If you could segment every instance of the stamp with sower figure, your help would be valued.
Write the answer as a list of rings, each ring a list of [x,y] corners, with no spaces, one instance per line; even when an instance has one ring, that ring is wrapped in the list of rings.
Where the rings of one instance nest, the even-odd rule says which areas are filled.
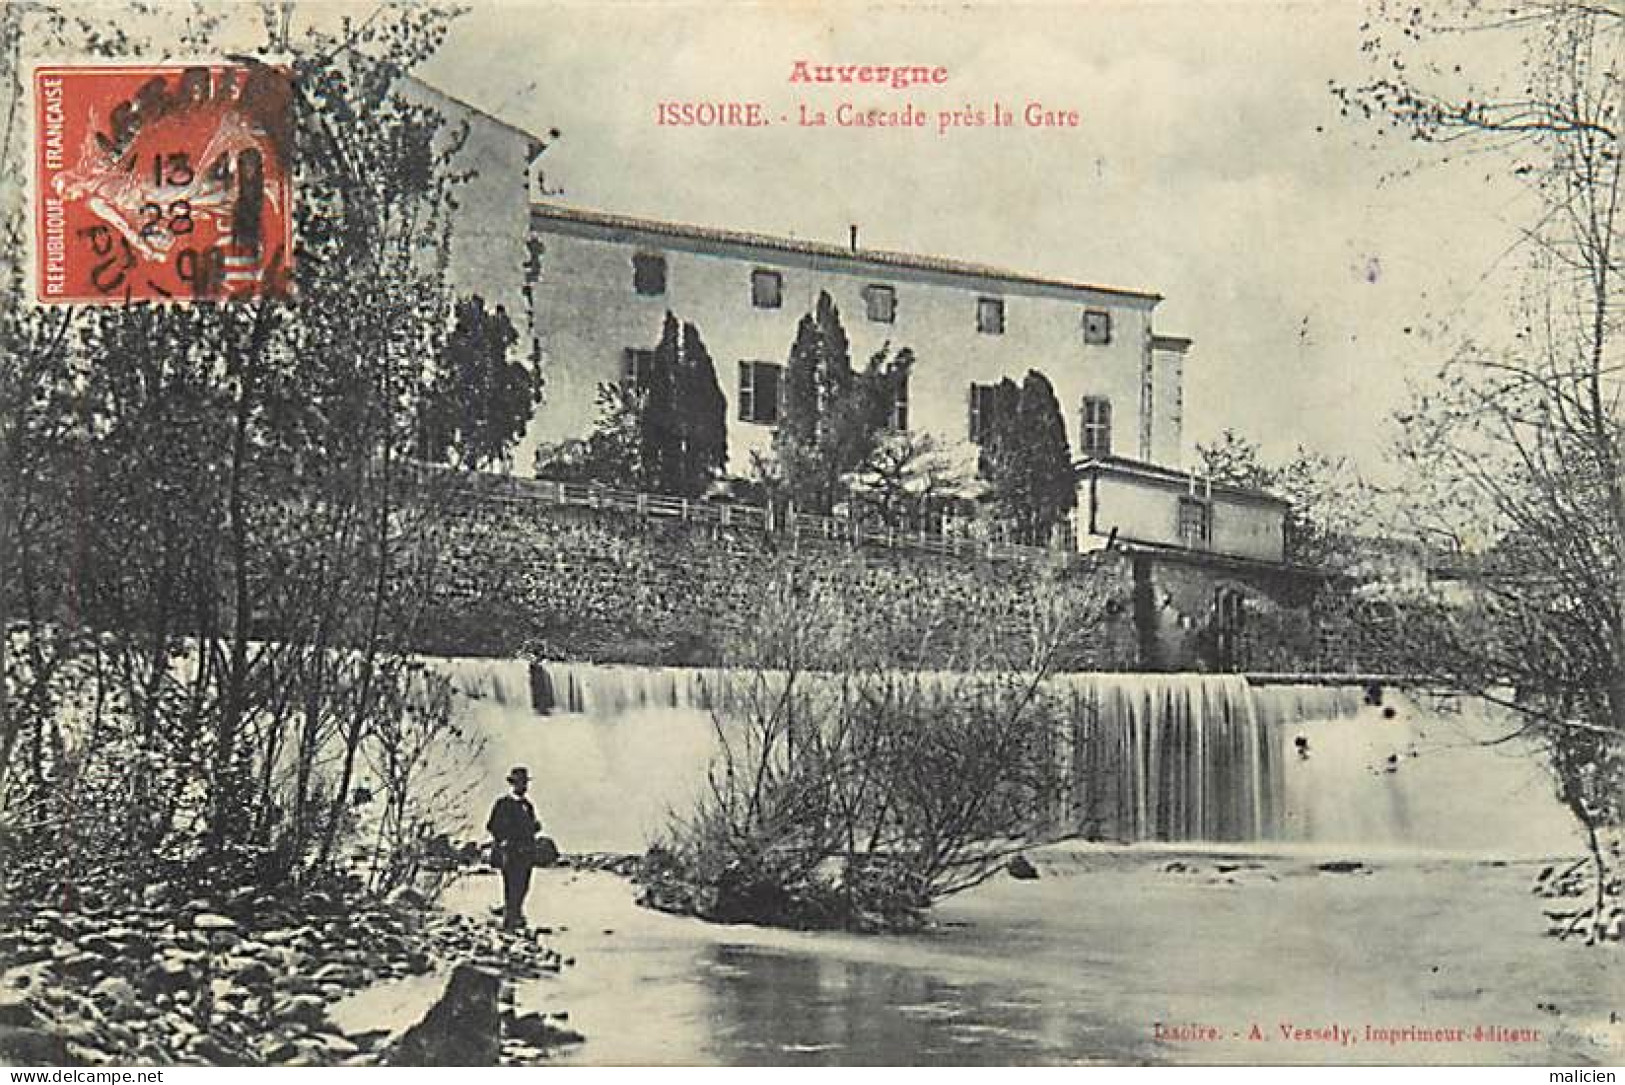
[[[287,295],[291,289],[292,224],[291,129],[292,86],[287,70],[251,61],[214,64],[40,66],[33,76],[35,152],[34,217],[35,293],[39,302],[84,304],[177,300],[224,300]]]

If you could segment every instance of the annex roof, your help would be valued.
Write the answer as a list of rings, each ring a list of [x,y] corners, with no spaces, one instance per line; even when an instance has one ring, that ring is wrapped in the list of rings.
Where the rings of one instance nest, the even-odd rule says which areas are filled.
[[[1197,489],[1241,500],[1289,508],[1290,502],[1266,491],[1220,483],[1212,483],[1200,476],[1143,461],[1117,456],[1080,459],[1075,466],[1078,475],[1083,478],[1093,474],[1113,474],[1155,483],[1167,488],[1189,488],[1194,485]]]

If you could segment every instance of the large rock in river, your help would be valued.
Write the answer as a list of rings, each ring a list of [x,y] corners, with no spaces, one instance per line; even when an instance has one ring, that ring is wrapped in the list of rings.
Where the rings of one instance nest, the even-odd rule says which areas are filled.
[[[464,964],[456,967],[441,998],[431,1007],[422,1020],[407,1031],[388,1051],[383,1061],[392,1066],[488,1066],[497,1064],[500,1052],[499,977],[492,973]]]

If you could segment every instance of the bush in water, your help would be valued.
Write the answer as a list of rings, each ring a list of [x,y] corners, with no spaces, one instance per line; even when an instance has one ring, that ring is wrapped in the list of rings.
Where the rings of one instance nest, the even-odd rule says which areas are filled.
[[[786,572],[747,640],[748,654],[716,718],[717,753],[705,793],[691,812],[673,817],[659,846],[649,852],[640,875],[645,905],[725,922],[745,921],[797,927],[896,929],[917,925],[934,901],[985,880],[1037,833],[1055,775],[1052,737],[1060,706],[1045,689],[1055,650],[1082,622],[1099,620],[1100,606],[1043,614],[1032,629],[1032,653],[1021,661],[986,657],[982,665],[949,672],[900,672],[876,666],[868,649],[870,619],[846,612],[838,584],[800,582]]]

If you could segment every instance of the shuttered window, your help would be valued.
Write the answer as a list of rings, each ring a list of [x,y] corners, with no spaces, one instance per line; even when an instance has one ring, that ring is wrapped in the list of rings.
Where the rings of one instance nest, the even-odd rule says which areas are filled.
[[[738,404],[738,418],[743,421],[764,424],[773,424],[778,422],[781,366],[775,363],[755,361],[741,361],[739,365]]]
[[[1209,546],[1211,535],[1211,505],[1202,498],[1190,496],[1181,496],[1179,500],[1178,515],[1178,536],[1181,543],[1187,547],[1194,549],[1205,549]]]
[[[1080,451],[1084,457],[1105,457],[1111,455],[1112,404],[1108,397],[1084,397],[1081,410]]]
[[[893,323],[895,318],[895,290],[889,285],[873,284],[865,287],[863,293],[865,298],[867,318],[872,322]]]
[[[969,385],[968,402],[968,438],[975,443],[983,443],[991,433],[994,423],[996,386],[989,384],[973,384]]]

